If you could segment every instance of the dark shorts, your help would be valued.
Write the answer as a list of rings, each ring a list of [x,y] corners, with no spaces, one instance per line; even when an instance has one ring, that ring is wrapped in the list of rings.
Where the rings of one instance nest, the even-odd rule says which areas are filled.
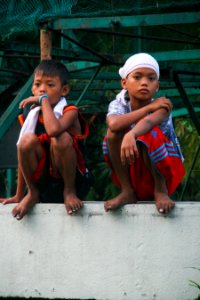
[[[43,147],[43,155],[39,162],[37,167],[32,177],[31,178],[37,187],[40,193],[40,201],[44,203],[63,203],[64,199],[63,198],[64,184],[63,180],[59,174],[52,171],[52,166],[50,156],[50,142],[47,138],[43,139],[40,138],[40,141]],[[77,156],[77,161],[76,178],[75,185],[76,193],[79,198],[83,198],[88,192],[90,188],[93,183],[93,177],[91,173],[85,166],[85,162],[79,146],[75,138],[73,138],[73,142],[74,146]]]
[[[50,176],[49,176],[47,181],[47,177],[45,180],[41,181],[38,182],[39,186],[40,196],[40,201],[43,203],[63,203],[64,201],[63,194],[64,188],[64,184],[62,179],[60,178],[54,178]],[[77,169],[75,185],[77,197],[81,199],[85,196],[86,196],[90,189],[93,183],[93,177],[91,173],[87,170],[86,170],[85,174],[83,174],[78,170]]]

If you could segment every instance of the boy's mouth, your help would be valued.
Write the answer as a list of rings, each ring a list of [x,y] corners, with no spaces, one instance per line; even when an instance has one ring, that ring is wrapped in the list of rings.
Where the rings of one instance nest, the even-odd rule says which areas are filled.
[[[149,93],[149,90],[147,89],[140,89],[139,92],[142,93],[146,93],[144,94]]]

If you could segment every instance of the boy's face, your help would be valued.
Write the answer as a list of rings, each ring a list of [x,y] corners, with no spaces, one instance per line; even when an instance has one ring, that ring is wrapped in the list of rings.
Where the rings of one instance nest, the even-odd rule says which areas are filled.
[[[130,99],[133,100],[137,100],[141,101],[150,100],[159,87],[159,82],[156,75],[155,71],[149,68],[139,68],[132,71],[134,72],[129,73],[127,77],[126,78],[121,80],[122,87],[128,91]]]
[[[43,75],[43,73],[41,72],[37,72],[35,75],[32,87],[32,92],[34,96],[39,96],[43,94],[47,94],[49,99],[49,101],[52,106],[56,104],[59,100],[61,96],[65,96],[69,91],[69,86],[67,85],[62,85],[59,77],[57,76],[50,77],[50,76]]]

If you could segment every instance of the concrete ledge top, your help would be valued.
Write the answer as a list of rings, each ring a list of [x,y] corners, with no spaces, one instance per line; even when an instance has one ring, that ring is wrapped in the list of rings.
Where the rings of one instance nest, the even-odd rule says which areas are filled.
[[[130,204],[126,205],[118,210],[114,211],[105,212],[104,207],[104,203],[99,201],[84,201],[84,205],[82,209],[77,212],[72,216],[67,217],[83,216],[82,217],[89,215],[110,216],[108,215],[124,216],[128,216],[151,215],[159,217],[167,217],[171,218],[176,217],[181,214],[182,215],[199,215],[200,211],[200,202],[176,202],[175,208],[168,214],[164,215],[159,213],[156,208],[154,202],[140,202],[134,205]],[[64,205],[65,204],[55,204],[49,203],[45,204],[39,203],[33,207],[33,209],[29,211],[28,215],[42,214],[55,215],[66,215],[66,211]],[[0,215],[10,214],[12,210],[16,204],[0,205]]]

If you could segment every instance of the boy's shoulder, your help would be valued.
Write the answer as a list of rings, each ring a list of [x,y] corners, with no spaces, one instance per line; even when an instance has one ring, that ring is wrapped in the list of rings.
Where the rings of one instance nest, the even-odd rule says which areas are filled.
[[[63,112],[63,114],[67,112],[72,110],[76,110],[78,112],[77,117],[78,120],[80,124],[81,128],[81,134],[76,136],[76,137],[78,140],[82,140],[86,138],[89,134],[89,125],[87,121],[83,115],[83,114],[78,107],[74,104],[68,104],[64,107]]]
[[[75,110],[79,111],[79,109],[76,105],[72,104],[67,104],[63,109],[63,113],[64,113],[71,110]]]
[[[107,116],[112,115],[110,114],[115,114],[119,115],[128,113],[129,111],[130,113],[130,102],[127,91],[126,90],[122,90],[121,92],[117,94],[116,98],[112,101],[110,103],[108,108],[108,112]]]

